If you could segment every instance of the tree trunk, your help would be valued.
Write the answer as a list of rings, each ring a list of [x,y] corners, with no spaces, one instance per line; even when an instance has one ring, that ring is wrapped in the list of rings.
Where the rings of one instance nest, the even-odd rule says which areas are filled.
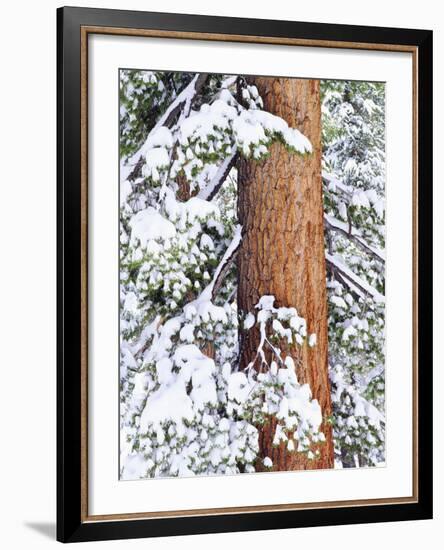
[[[290,126],[301,131],[312,142],[313,154],[303,156],[288,152],[282,144],[276,142],[271,148],[269,157],[261,162],[243,159],[239,161],[239,189],[238,216],[243,228],[243,239],[238,258],[238,306],[240,315],[253,311],[262,295],[275,295],[275,307],[296,307],[298,314],[306,319],[308,334],[316,332],[317,342],[313,348],[306,345],[287,351],[295,361],[299,383],[309,383],[314,398],[319,401],[324,419],[321,428],[327,441],[317,446],[320,452],[319,458],[310,461],[303,453],[288,452],[284,443],[275,448],[272,443],[276,424],[269,423],[262,427],[259,438],[260,452],[257,469],[262,469],[262,459],[268,456],[273,462],[273,470],[293,470],[323,468],[332,468],[334,463],[331,425],[327,421],[331,413],[330,388],[328,378],[327,306],[321,166],[321,130],[320,85],[318,80],[256,77],[253,81],[264,101],[264,109],[283,118]],[[259,332],[255,327],[247,332],[240,331],[240,367],[244,368],[254,359],[259,341]]]

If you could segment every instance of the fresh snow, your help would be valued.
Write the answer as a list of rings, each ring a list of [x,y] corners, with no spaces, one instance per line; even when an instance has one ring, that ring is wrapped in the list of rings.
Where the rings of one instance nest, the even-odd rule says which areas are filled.
[[[131,242],[134,246],[139,241],[142,246],[146,247],[149,241],[159,239],[164,240],[172,238],[176,235],[176,229],[173,223],[165,218],[156,210],[152,207],[148,207],[148,208],[139,212],[131,219],[130,224],[132,229],[131,236]]]
[[[384,303],[386,298],[365,281],[353,273],[344,263],[342,259],[339,255],[332,255],[326,252],[326,258],[333,266],[339,270],[340,274],[344,276],[347,280],[347,282],[353,289],[357,293],[364,299],[366,294],[370,296],[378,303]]]

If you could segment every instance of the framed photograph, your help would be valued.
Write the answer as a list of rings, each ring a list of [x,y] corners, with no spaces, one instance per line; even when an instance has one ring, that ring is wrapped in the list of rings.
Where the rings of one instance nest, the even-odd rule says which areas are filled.
[[[432,31],[62,7],[58,12],[58,540],[66,542],[432,518]]]

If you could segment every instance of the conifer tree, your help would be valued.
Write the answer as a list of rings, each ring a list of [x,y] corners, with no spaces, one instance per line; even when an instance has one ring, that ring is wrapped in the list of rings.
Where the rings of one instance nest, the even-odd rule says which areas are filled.
[[[241,193],[238,171],[242,166],[266,163],[278,146],[303,166],[313,155],[313,146],[303,127],[286,121],[278,111],[269,112],[266,100],[255,85],[240,76],[124,70],[120,75],[120,207],[121,451],[121,475],[123,479],[165,476],[237,473],[276,468],[272,457],[264,454],[259,440],[267,425],[273,424],[272,443],[278,446],[285,442],[287,452],[294,457],[293,465],[314,464],[329,443],[326,415],[335,422],[336,450],[372,464],[372,451],[364,447],[348,449],[344,434],[338,430],[345,388],[380,410],[383,405],[368,393],[372,383],[378,396],[383,395],[372,377],[368,384],[338,377],[339,360],[331,361],[334,407],[332,418],[327,404],[318,401],[312,390],[312,381],[298,374],[293,357],[286,353],[289,342],[302,351],[319,345],[303,304],[280,303],[272,293],[257,294],[257,303],[238,311],[238,259],[243,249],[244,232],[237,214],[237,203]],[[374,229],[370,221],[358,236],[349,231],[348,239],[336,229],[326,254],[329,301],[341,294],[331,286],[340,282],[339,253],[360,286],[351,295],[362,309],[362,296],[383,295],[383,272],[362,274],[352,261],[356,239],[365,240]],[[270,361],[266,369],[244,368],[238,337],[251,331],[265,335],[283,361]],[[324,174],[324,183],[343,175],[333,161],[340,156],[335,150],[341,137],[332,93],[342,93],[331,86],[324,94],[324,110],[329,108],[323,159],[335,176]],[[329,338],[336,322],[342,335],[348,330],[351,346],[355,321],[339,313],[329,314]],[[325,197],[327,213],[336,213],[334,190],[327,183]],[[353,204],[349,209],[358,230],[363,207]],[[259,343],[256,352],[265,362],[270,354]],[[342,360],[341,367],[351,373],[359,370]],[[376,355],[379,335],[372,327]],[[358,184],[348,180],[342,185],[358,189]],[[340,358],[340,341],[336,342],[335,357]]]

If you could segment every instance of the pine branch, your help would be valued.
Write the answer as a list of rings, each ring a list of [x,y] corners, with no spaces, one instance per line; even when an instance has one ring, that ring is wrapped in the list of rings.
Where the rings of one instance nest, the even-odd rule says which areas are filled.
[[[228,257],[225,260],[214,282],[212,293],[213,302],[221,286],[223,281],[228,273],[232,264],[237,257],[239,252],[240,241]]]
[[[367,388],[368,385],[376,378],[384,374],[385,369],[384,365],[378,365],[375,367],[369,372],[365,375],[360,376],[360,383],[362,387]]]
[[[356,275],[344,264],[336,257],[326,252],[326,261],[333,274],[338,275],[342,282],[364,300],[366,296],[370,296],[376,303],[385,303],[385,297],[365,281]]]
[[[352,196],[352,191],[349,186],[345,184],[336,178],[324,171],[322,173],[322,179],[325,185],[333,185],[335,190],[337,190],[346,198],[348,202],[351,202]]]
[[[341,276],[341,273],[333,266],[327,261],[327,265],[330,269],[332,273],[333,278],[335,279],[345,287],[347,288],[355,300],[359,301],[359,299],[365,300],[366,296],[365,293],[360,292],[356,287],[352,287],[347,279]]]
[[[210,283],[203,292],[211,293],[211,300],[214,300],[217,293],[220,288],[222,283],[230,268],[232,263],[238,255],[239,249],[242,239],[242,226],[238,225],[235,231],[234,236],[230,244],[227,248],[221,261]]]
[[[198,193],[198,197],[204,200],[211,201],[218,192],[221,187],[226,179],[231,169],[236,163],[238,158],[237,148],[233,147],[229,155],[222,163],[219,167],[215,175],[212,179],[207,186]]]
[[[201,90],[208,78],[208,73],[197,73],[191,81],[169,106],[152,129],[144,143],[141,147],[129,160],[129,164],[136,164],[128,178],[133,181],[140,175],[141,169],[144,163],[144,157],[146,152],[147,144],[150,138],[160,127],[164,126],[168,128],[172,127],[179,114],[182,112],[183,116],[188,116],[194,99]]]
[[[367,253],[380,262],[384,264],[385,262],[385,258],[382,251],[372,247],[351,227],[349,228],[346,224],[327,214],[324,214],[325,227],[327,230],[334,231],[341,234],[346,237]]]

